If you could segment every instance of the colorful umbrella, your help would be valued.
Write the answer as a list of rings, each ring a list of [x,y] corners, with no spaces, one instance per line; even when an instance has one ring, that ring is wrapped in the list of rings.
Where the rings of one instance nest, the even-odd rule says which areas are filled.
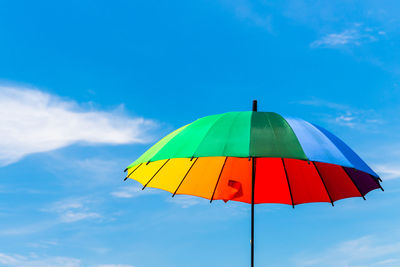
[[[354,152],[340,139],[321,127],[300,119],[283,117],[274,112],[257,112],[257,102],[253,101],[253,112],[232,112],[204,117],[176,130],[165,137],[148,150],[128,167],[126,179],[131,178],[142,184],[144,189],[148,187],[161,189],[171,192],[173,196],[180,194],[192,195],[212,200],[237,201],[251,203],[251,266],[254,266],[254,204],[267,203],[279,203],[293,205],[314,202],[329,202],[333,205],[336,200],[353,197],[364,197],[368,192],[381,187],[379,176]]]

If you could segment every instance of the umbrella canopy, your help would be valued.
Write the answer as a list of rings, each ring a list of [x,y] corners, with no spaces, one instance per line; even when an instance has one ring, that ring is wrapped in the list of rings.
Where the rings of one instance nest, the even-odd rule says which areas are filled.
[[[202,197],[211,200],[238,201],[251,203],[251,266],[254,267],[254,204],[265,203],[279,203],[293,205],[314,202],[329,202],[334,206],[334,201],[352,197],[364,197],[370,191],[381,187],[379,177],[359,156],[337,137],[323,128],[300,119],[286,118],[274,112],[257,112],[257,101],[253,101],[253,112],[232,112],[204,117],[171,133],[158,142],[128,167],[126,179],[131,178],[141,183],[144,189],[149,187],[162,189],[171,192],[173,197],[177,194],[184,194]]]
[[[197,196],[213,200],[231,200],[251,203],[252,193],[252,165],[255,161],[255,178],[254,203],[278,203],[294,205],[312,202],[331,202],[350,197],[363,197],[371,190],[381,188],[378,175],[355,153],[340,139],[321,127],[300,119],[286,118],[274,112],[230,112],[205,117],[180,128],[168,135],[152,147],[127,168],[127,178],[131,178],[139,182],[145,187],[159,188],[175,194],[184,194]]]

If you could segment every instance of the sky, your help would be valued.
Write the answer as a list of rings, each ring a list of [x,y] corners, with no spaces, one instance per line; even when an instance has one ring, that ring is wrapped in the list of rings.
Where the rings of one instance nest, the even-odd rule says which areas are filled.
[[[328,129],[347,143],[381,176],[385,192],[375,190],[363,198],[339,200],[333,209],[329,203],[304,204],[292,209],[290,205],[264,204],[256,206],[255,266],[296,266],[390,267],[400,265],[400,163],[400,30],[399,1],[312,1],[295,0],[273,1],[227,0],[171,1],[20,1],[2,0],[0,4],[0,266],[45,267],[161,267],[248,266],[250,257],[250,206],[242,203],[216,201],[211,204],[206,200],[188,196],[171,197],[169,193],[153,189],[144,190],[133,180],[123,181],[125,168],[164,135],[203,116],[231,111],[250,111],[253,98],[259,100],[259,111],[272,111],[288,116],[299,117]]]

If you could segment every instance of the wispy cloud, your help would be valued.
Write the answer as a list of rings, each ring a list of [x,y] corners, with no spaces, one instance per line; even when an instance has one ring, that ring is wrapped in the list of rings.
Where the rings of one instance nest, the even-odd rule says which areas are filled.
[[[312,98],[312,99],[297,101],[296,103],[304,105],[314,106],[319,107],[323,106],[334,109],[343,110],[348,109],[349,107],[349,106],[321,99],[316,98]]]
[[[91,211],[88,204],[92,202],[88,199],[82,198],[75,199],[71,199],[63,200],[53,203],[50,208],[42,210],[44,211],[56,213],[58,215],[60,222],[67,223],[71,223],[79,221],[86,219],[93,219],[103,217],[99,213]]]
[[[99,265],[96,267],[134,267],[133,265],[119,264],[107,264],[103,265]]]
[[[0,229],[0,236],[26,236],[35,233],[41,232],[53,227],[58,224],[57,222],[53,221],[44,221],[39,222],[30,224],[25,223],[21,225],[21,224],[15,225],[17,226],[6,227],[2,227],[2,229]]]
[[[134,198],[142,196],[147,195],[161,194],[163,192],[167,192],[158,189],[148,188],[147,187],[144,191],[140,185],[132,185],[134,186],[129,186],[118,188],[120,189],[109,193],[113,196],[117,198]],[[180,206],[183,208],[187,208],[201,203],[204,199],[198,197],[186,195],[177,195],[173,197],[175,198],[170,197],[166,198],[166,201]]]
[[[341,267],[360,266],[368,267],[377,266],[383,266],[390,267],[399,266],[400,260],[400,242],[391,240],[383,240],[374,236],[365,236],[360,238],[343,242],[332,247],[322,252],[313,252],[311,256],[304,255],[298,256],[295,260],[296,266],[343,266]]]
[[[92,157],[85,157],[86,155],[75,154],[70,155],[64,151],[55,151],[46,154],[46,160],[41,163],[44,168],[54,176],[59,179],[60,184],[71,186],[88,187],[86,188],[102,187],[105,185],[113,185],[121,183],[124,175],[123,171],[127,164],[127,158],[115,157],[105,154],[98,153]],[[74,177],[74,179],[65,179],[65,177]]]
[[[390,164],[377,164],[379,165],[375,165],[374,168],[380,175],[382,177],[386,180],[400,179],[400,168],[398,164],[394,165],[396,164],[388,165]]]
[[[386,35],[386,32],[377,30],[367,27],[363,27],[362,24],[354,24],[356,25],[352,28],[344,30],[338,33],[333,33],[327,34],[319,39],[311,43],[309,47],[315,48],[322,47],[329,48],[333,48],[342,47],[346,45],[354,45],[358,46],[364,43],[370,42],[374,42],[379,40],[379,36]]]
[[[79,259],[67,257],[43,257],[41,258],[34,254],[27,256],[20,255],[16,254],[8,254],[0,253],[0,263],[2,266],[21,267],[53,267],[57,266],[68,267],[81,267],[81,262]]]
[[[35,242],[31,242],[27,243],[27,246],[32,248],[36,248],[45,249],[58,245],[58,242],[54,241],[44,240],[36,240]]]
[[[353,43],[357,45],[359,45],[360,44],[359,39],[358,32],[354,30],[346,30],[340,33],[332,33],[324,36],[320,39],[313,42],[309,45],[313,48],[322,47],[331,47],[342,46],[346,44]]]
[[[120,111],[116,110],[109,112],[85,108],[74,101],[61,99],[60,97],[35,89],[12,86],[0,86],[0,166],[10,164],[32,153],[45,152],[60,148],[77,143],[81,143],[93,145],[98,144],[113,144],[144,143],[149,141],[147,133],[156,126],[156,122],[142,118],[134,118],[124,115]]]
[[[358,117],[354,114],[353,113],[348,111],[344,114],[342,114],[336,117],[335,120],[337,124],[351,127],[355,127],[357,123]]]
[[[313,98],[308,100],[298,101],[295,103],[303,105],[317,107],[332,110],[328,113],[319,113],[323,120],[332,123],[342,126],[353,128],[362,129],[366,128],[370,131],[377,128],[386,122],[372,109],[368,110],[359,109],[347,105],[315,98]]]
[[[272,30],[272,17],[269,13],[262,12],[263,6],[262,4],[256,7],[253,5],[256,3],[246,0],[220,0],[223,4],[233,11],[237,18],[243,20],[248,21],[257,26],[262,27],[266,29],[271,32]]]
[[[173,198],[168,198],[167,200],[168,202],[176,204],[182,207],[183,208],[188,208],[192,206],[197,205],[201,203],[206,200],[193,196],[181,195],[177,195]]]
[[[146,190],[142,190],[142,187],[138,185],[134,185],[132,186],[128,186],[122,187],[117,190],[110,193],[113,196],[119,198],[132,198],[139,197],[145,195],[160,194],[161,192],[160,190],[149,188],[144,189]]]
[[[79,259],[70,257],[52,256],[43,256],[32,253],[28,254],[30,255],[10,254],[0,253],[0,262],[1,266],[16,267],[80,267],[84,266],[103,267],[134,267],[134,265],[128,264],[109,264],[89,265],[85,264]]]

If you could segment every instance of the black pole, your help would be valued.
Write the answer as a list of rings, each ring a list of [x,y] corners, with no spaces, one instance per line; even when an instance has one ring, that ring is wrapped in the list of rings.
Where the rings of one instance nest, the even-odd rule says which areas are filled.
[[[254,191],[255,173],[255,158],[252,158],[252,191],[251,210],[251,267],[254,267]]]
[[[251,110],[256,111],[257,111],[257,100],[253,100],[253,109]]]
[[[252,189],[251,208],[251,267],[254,267],[254,197],[255,179],[255,173],[256,165],[255,167],[256,162],[254,161],[256,160],[253,156],[252,161]],[[253,100],[253,112],[257,112],[257,100]]]

